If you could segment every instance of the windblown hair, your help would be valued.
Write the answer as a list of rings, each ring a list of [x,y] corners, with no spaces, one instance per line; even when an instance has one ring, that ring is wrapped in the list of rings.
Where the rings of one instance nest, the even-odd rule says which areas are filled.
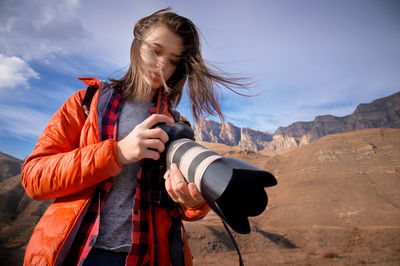
[[[241,82],[243,78],[230,77],[220,70],[214,71],[207,67],[201,55],[199,35],[197,28],[191,20],[172,12],[168,12],[171,8],[167,8],[158,11],[150,15],[139,20],[134,27],[134,39],[131,46],[130,57],[130,65],[128,71],[120,80],[110,79],[117,86],[123,88],[123,98],[140,98],[148,93],[151,87],[148,81],[148,72],[144,69],[142,60],[140,54],[140,49],[144,39],[151,27],[158,25],[165,25],[172,31],[182,38],[184,47],[180,60],[174,73],[167,82],[163,81],[164,85],[164,90],[173,108],[177,106],[181,99],[184,86],[187,80],[188,93],[191,103],[191,108],[192,114],[196,122],[205,117],[206,114],[217,116],[224,122],[224,118],[219,101],[220,86],[216,85],[221,85],[239,94],[240,94],[231,87],[247,87],[247,85]]]

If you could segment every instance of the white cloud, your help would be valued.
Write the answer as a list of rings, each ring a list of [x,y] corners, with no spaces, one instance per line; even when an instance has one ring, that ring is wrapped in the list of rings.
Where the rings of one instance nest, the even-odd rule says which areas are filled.
[[[73,52],[80,48],[79,43],[86,35],[86,31],[81,24],[76,11],[80,5],[79,0],[56,0],[52,1],[42,0],[37,0],[33,1],[27,0],[5,0],[0,2],[0,53],[11,55],[18,56],[28,61],[38,59],[45,59],[55,53],[63,54]]]
[[[38,79],[40,75],[28,65],[25,61],[20,58],[14,56],[10,57],[5,56],[0,53],[0,89],[5,88],[13,88],[18,86],[28,88],[29,86],[28,80],[33,78]]]

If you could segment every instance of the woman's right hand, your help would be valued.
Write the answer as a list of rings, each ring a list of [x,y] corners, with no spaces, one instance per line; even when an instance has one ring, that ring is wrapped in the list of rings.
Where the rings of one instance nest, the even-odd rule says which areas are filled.
[[[165,123],[169,125],[173,124],[174,120],[166,115],[158,114],[153,114],[135,127],[126,137],[117,143],[117,148],[119,160],[122,164],[132,163],[147,158],[157,160],[160,158],[160,154],[166,149],[164,145],[168,140],[168,136],[166,132],[160,128],[151,128],[158,123]]]

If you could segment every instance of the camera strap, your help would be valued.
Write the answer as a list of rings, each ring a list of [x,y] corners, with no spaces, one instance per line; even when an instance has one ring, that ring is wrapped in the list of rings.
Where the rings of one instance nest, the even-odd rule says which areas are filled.
[[[223,220],[221,218],[221,221],[230,238],[233,243],[236,250],[238,254],[239,260],[239,264],[240,266],[244,266],[244,265],[240,251],[238,246],[234,238],[234,237],[229,228]]]

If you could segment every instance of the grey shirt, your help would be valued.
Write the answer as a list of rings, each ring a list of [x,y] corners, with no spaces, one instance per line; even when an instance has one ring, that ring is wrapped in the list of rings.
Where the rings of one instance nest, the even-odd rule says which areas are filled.
[[[137,182],[137,175],[140,165],[140,161],[135,163],[124,165],[122,172],[119,175],[115,176],[111,190],[104,207],[100,215],[100,219],[99,234],[94,247],[121,252],[129,252],[131,247],[132,221],[132,210]],[[118,141],[124,138],[140,123],[147,118],[150,108],[155,104],[141,101],[123,101],[118,127],[118,134],[117,139]]]

